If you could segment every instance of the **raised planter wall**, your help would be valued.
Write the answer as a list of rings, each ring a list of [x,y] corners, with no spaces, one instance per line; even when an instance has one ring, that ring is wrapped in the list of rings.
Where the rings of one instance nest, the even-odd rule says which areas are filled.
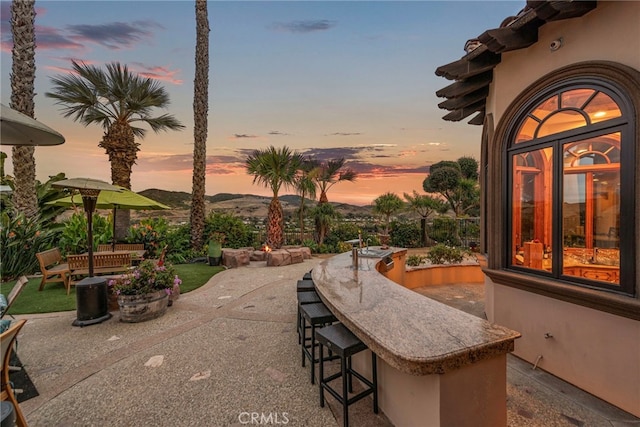
[[[401,284],[405,287],[411,289],[424,286],[463,283],[476,283],[483,284],[485,280],[484,274],[481,269],[480,265],[471,265],[458,264],[454,265],[443,265],[419,267],[407,269],[404,274],[404,280]]]

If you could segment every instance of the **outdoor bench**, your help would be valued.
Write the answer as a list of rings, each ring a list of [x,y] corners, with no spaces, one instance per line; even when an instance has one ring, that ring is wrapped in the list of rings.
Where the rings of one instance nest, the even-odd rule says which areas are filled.
[[[108,273],[126,273],[131,268],[131,254],[126,251],[117,251],[111,252],[93,253],[93,274],[96,275]],[[73,276],[89,275],[89,258],[88,254],[80,254],[78,255],[68,255],[67,259],[69,266],[71,279],[69,283],[73,284]]]
[[[42,275],[42,279],[39,287],[39,291],[43,290],[46,283],[61,282],[65,285],[68,295],[70,291],[70,271],[68,263],[62,263],[62,257],[59,248],[53,248],[36,254]]]
[[[144,251],[145,249],[143,243],[115,243],[115,247],[111,244],[97,244],[97,252],[104,252],[111,251],[115,249],[115,251]]]
[[[127,251],[131,253],[132,261],[142,261],[144,258],[145,248],[143,243],[116,243],[115,246],[111,244],[97,244],[97,252],[123,251]]]

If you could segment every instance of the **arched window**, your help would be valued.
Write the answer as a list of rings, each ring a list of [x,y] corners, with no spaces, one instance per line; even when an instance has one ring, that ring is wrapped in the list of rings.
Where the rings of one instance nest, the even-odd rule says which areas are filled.
[[[558,84],[541,93],[522,109],[512,127],[507,148],[507,162],[510,180],[508,194],[509,224],[507,265],[512,269],[562,280],[580,285],[633,294],[634,259],[625,259],[625,248],[632,248],[634,236],[625,232],[624,224],[633,224],[634,172],[634,147],[629,108],[614,86],[606,83],[576,79]]]

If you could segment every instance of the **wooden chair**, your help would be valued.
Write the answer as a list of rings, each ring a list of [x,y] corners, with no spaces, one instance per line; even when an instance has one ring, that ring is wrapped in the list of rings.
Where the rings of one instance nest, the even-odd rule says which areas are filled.
[[[43,252],[37,253],[36,256],[39,262],[42,275],[42,280],[39,287],[39,291],[43,290],[46,283],[61,282],[64,284],[68,295],[70,290],[70,273],[68,264],[62,262],[62,257],[59,248],[53,248]]]
[[[10,292],[7,297],[7,302],[5,306],[0,307],[0,319],[3,318],[13,303],[17,298],[24,288],[28,282],[27,276],[21,276],[16,283]]]
[[[18,321],[6,331],[0,334],[0,345],[2,353],[1,391],[0,396],[2,401],[8,400],[12,403],[16,416],[16,423],[18,427],[27,427],[27,423],[18,403],[13,389],[9,379],[9,362],[14,343],[19,332],[26,322],[25,319]]]

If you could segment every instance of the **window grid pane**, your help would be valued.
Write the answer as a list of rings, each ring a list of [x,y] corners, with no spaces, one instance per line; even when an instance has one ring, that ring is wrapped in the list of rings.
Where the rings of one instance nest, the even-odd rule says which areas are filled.
[[[619,239],[620,217],[620,175],[619,148],[620,134],[616,133],[582,141],[564,144],[563,153],[563,194],[562,207],[563,229],[563,248],[562,271],[564,275],[577,277],[614,284],[620,284],[620,252]],[[613,161],[607,154],[615,154]],[[603,141],[618,141],[617,144]]]
[[[513,169],[512,182],[513,193],[512,226],[512,265],[516,265],[537,270],[551,271],[552,265],[552,202],[552,157],[553,151],[551,147],[513,155],[512,160]]]

